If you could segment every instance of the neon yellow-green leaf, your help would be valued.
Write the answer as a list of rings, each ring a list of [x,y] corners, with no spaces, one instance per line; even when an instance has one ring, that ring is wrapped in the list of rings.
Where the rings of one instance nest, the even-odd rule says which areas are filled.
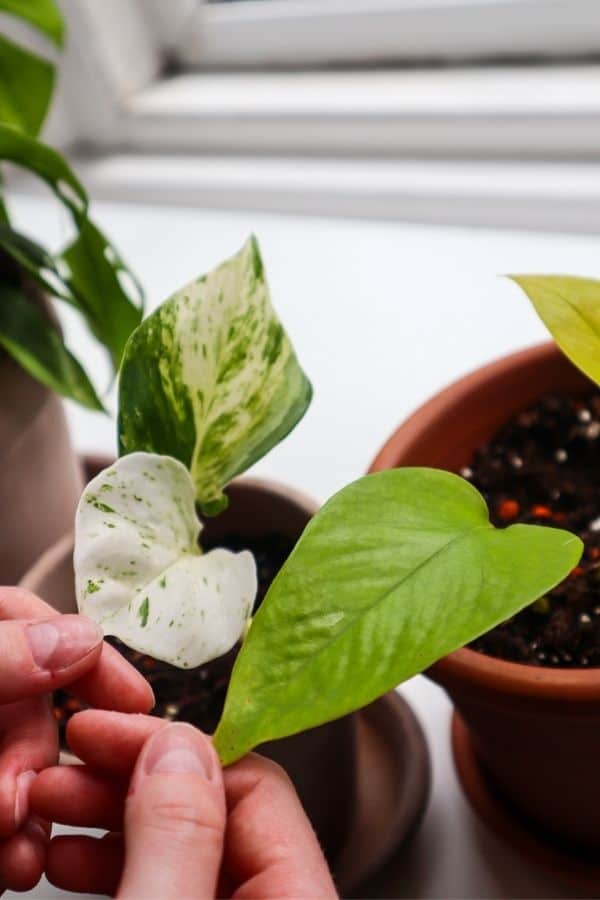
[[[592,380],[600,385],[600,281],[572,276],[517,275],[511,277],[525,292],[542,320],[548,328],[558,345],[568,358]]]
[[[269,591],[250,628],[233,671],[222,719],[214,741],[223,763],[232,762],[260,743],[292,734],[339,717],[366,704],[520,610],[562,580],[579,560],[583,545],[578,538],[560,529],[520,525],[498,530],[490,524],[486,504],[474,486],[452,474],[432,469],[401,468],[367,476],[341,490],[312,519]]]

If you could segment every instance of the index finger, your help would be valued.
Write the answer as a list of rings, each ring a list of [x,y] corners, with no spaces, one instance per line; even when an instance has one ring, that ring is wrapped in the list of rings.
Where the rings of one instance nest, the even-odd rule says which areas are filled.
[[[146,715],[128,716],[118,712],[103,712],[96,710],[87,710],[74,714],[67,726],[67,738],[69,746],[76,755],[91,768],[107,774],[123,777],[129,777],[133,771],[138,756],[146,740],[154,733],[167,724],[164,719]]]
[[[90,705],[102,709],[112,709],[124,712],[148,712],[154,704],[154,696],[149,684],[139,672],[132,666],[110,645],[104,643],[98,661],[91,670],[68,686],[69,691]],[[0,620],[37,619],[46,619],[60,615],[54,608],[29,591],[15,587],[0,587]]]

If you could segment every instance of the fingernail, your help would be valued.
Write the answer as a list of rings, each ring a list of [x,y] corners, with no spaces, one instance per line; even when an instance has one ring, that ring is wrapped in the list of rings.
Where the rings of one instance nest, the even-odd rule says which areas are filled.
[[[54,671],[66,668],[81,659],[97,646],[103,639],[102,632],[96,624],[86,617],[75,615],[62,615],[52,619],[35,623],[27,626],[26,635],[34,661],[39,668]]]
[[[144,764],[144,771],[146,775],[157,774],[197,774],[208,780],[212,778],[214,770],[214,759],[210,739],[205,736],[191,726],[181,723],[177,723],[165,727],[152,738]]]
[[[18,775],[16,779],[15,806],[14,811],[15,825],[18,829],[25,821],[29,814],[29,788],[37,776],[35,771],[29,770]]]

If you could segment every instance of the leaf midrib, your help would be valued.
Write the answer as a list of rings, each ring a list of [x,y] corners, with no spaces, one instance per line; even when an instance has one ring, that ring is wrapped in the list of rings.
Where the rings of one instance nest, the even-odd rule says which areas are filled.
[[[547,288],[547,291],[553,296],[558,298],[564,302],[569,308],[584,324],[595,337],[600,340],[600,332],[593,321],[588,320],[587,316],[565,295],[558,289],[553,287],[552,287]]]
[[[375,600],[356,615],[352,617],[351,621],[334,636],[328,640],[316,651],[295,669],[289,677],[297,678],[316,659],[325,653],[332,645],[342,638],[348,631],[354,627],[357,621],[367,615],[378,605],[383,603],[398,589],[423,568],[447,550],[453,545],[478,531],[493,529],[492,523],[488,522],[455,534],[451,539],[438,548],[398,581],[382,595],[378,596]]]

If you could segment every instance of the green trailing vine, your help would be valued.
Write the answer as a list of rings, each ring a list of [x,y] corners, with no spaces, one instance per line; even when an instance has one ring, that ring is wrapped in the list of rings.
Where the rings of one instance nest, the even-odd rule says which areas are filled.
[[[114,371],[118,370],[127,339],[143,318],[143,292],[114,247],[90,217],[88,194],[62,155],[38,138],[52,98],[55,79],[55,65],[47,59],[22,48],[5,36],[0,35],[0,161],[18,166],[42,180],[70,215],[74,236],[67,247],[55,254],[41,245],[32,235],[20,233],[12,224],[4,184],[0,179],[0,346],[32,376],[59,394],[92,409],[103,410],[103,404],[84,367],[65,344],[63,337],[42,306],[40,291],[47,297],[70,305],[80,313],[91,333],[106,349]],[[64,22],[53,0],[0,0],[0,10],[24,21],[60,49],[65,39]]]

